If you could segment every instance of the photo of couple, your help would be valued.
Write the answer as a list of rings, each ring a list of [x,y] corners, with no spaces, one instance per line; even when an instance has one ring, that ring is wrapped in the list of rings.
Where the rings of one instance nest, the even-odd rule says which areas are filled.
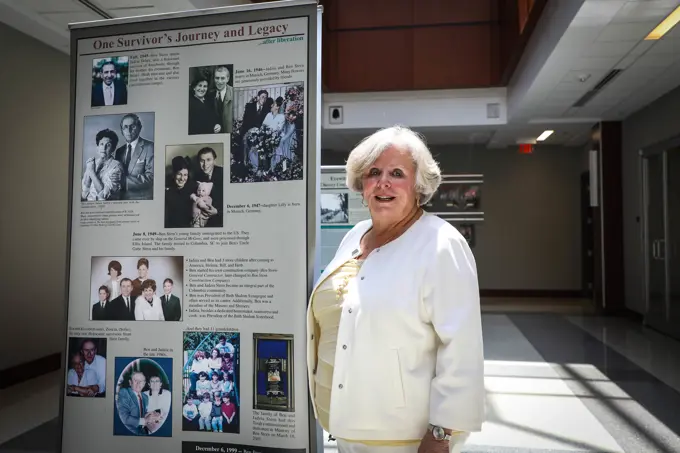
[[[165,217],[164,224],[165,228],[219,228],[223,226],[224,171],[223,167],[224,153],[222,143],[210,143],[206,144],[172,145],[166,147]]]
[[[304,128],[304,82],[234,89],[234,123],[231,144],[231,183],[239,183],[301,180],[303,176],[304,162],[303,150]]]

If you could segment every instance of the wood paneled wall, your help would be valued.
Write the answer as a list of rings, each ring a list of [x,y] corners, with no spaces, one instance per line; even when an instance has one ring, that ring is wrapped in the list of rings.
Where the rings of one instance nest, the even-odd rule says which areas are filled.
[[[508,66],[519,42],[520,24],[517,0],[319,0],[324,7],[323,22],[323,51],[322,73],[325,92],[340,92],[392,91],[489,87],[503,85]]]

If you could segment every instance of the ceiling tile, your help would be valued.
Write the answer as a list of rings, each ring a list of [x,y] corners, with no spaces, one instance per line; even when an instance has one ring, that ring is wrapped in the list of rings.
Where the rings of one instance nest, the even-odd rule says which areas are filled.
[[[635,66],[646,68],[654,68],[663,69],[669,67],[674,63],[673,58],[669,58],[668,55],[660,54],[655,54],[647,53],[647,54],[640,56],[635,63]]]
[[[599,42],[597,41],[591,45],[585,46],[581,54],[582,56],[591,57],[623,57],[629,53],[638,43],[637,39],[632,41],[615,41]]]
[[[652,21],[660,22],[677,6],[677,2],[664,0],[660,1],[653,1],[635,2],[628,2],[619,10],[613,19],[611,23],[626,23]]]
[[[653,55],[675,55],[676,57],[680,56],[680,40],[674,39],[668,39],[664,38],[655,42],[648,52],[648,54]],[[649,42],[654,42],[652,41],[646,41]]]
[[[28,8],[33,11],[38,13],[59,12],[74,12],[87,10],[85,7],[72,0],[21,0],[21,7]]]
[[[66,13],[44,13],[39,16],[61,27],[69,29],[68,28],[69,23],[81,22],[85,22],[98,20],[102,20],[103,18],[97,14],[88,10],[80,12]]]
[[[583,3],[577,14],[577,17],[587,17],[591,18],[593,17],[606,18],[608,19],[616,15],[618,11],[626,5],[626,0],[588,0]]]
[[[597,40],[602,42],[613,41],[620,41],[641,40],[658,25],[658,21],[644,21],[646,22],[632,23],[619,23],[607,25],[599,36]]]

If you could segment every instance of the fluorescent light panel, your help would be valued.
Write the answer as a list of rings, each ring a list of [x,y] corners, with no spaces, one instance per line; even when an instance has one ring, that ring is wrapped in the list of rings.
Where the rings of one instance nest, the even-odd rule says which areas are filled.
[[[656,40],[660,39],[667,33],[676,25],[680,22],[680,5],[671,13],[651,32],[646,36],[645,40]]]
[[[555,132],[552,130],[546,130],[535,140],[539,141],[543,141],[546,140],[549,136],[553,134]]]

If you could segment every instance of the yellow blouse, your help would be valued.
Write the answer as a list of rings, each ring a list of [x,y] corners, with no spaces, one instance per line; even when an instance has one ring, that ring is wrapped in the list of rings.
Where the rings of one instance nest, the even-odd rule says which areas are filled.
[[[333,372],[335,357],[337,337],[345,291],[348,284],[358,274],[363,260],[350,259],[331,274],[319,285],[312,298],[312,310],[315,322],[315,336],[317,343],[317,359],[315,379],[315,395],[313,395],[320,425],[329,433],[329,418]],[[355,442],[375,446],[399,446],[417,444],[421,440],[391,441],[379,441],[342,439],[349,442]]]

